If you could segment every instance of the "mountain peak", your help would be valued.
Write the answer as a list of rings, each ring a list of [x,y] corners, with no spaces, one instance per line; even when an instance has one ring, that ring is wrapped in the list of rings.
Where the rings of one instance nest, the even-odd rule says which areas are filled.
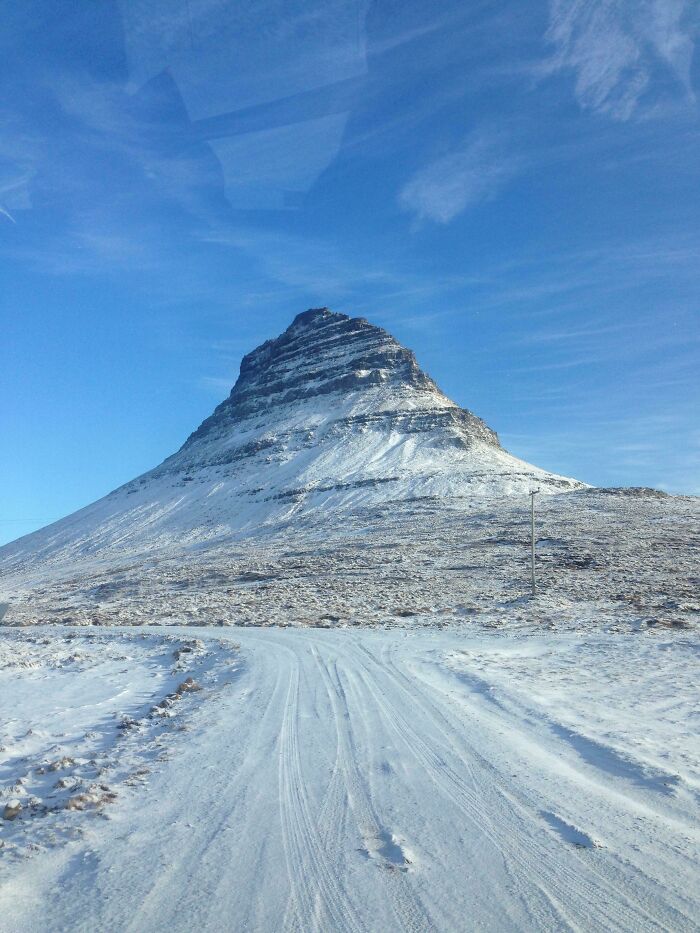
[[[291,328],[313,324],[332,318],[339,319],[347,319],[348,316],[340,313],[331,311],[329,308],[325,307],[311,308],[298,314],[294,319],[290,327]]]
[[[354,318],[322,308],[314,308],[299,314],[279,337],[267,341],[243,358],[238,379],[229,396],[186,442],[186,447],[210,435],[223,433],[261,413],[275,411],[279,418],[306,412],[312,399],[330,412],[344,408],[352,401],[364,411],[385,409],[388,402],[397,409],[457,408],[419,367],[413,352],[405,348],[383,329],[362,318]],[[492,431],[487,435],[492,443],[498,443]],[[487,437],[485,425],[480,422],[483,439]]]

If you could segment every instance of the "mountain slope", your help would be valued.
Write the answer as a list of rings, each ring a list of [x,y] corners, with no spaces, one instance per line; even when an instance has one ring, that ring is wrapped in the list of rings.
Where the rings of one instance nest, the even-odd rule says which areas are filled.
[[[540,470],[510,455],[502,448],[495,433],[477,416],[455,405],[418,366],[414,356],[385,331],[365,321],[320,308],[301,313],[281,336],[263,344],[243,359],[239,378],[229,397],[194,432],[179,451],[152,470],[77,513],[1,549],[0,562],[6,566],[23,562],[67,560],[114,549],[138,552],[217,541],[309,511],[372,505],[415,498],[525,495],[534,485],[546,493],[573,490],[584,484]]]

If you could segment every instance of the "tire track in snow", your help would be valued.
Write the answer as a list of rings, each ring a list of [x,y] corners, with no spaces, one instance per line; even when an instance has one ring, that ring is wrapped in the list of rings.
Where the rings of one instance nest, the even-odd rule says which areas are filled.
[[[428,694],[428,690],[438,690],[445,700],[450,700],[450,694],[438,684],[431,684],[418,674],[411,678],[399,668],[393,657],[396,648],[383,650],[381,672],[400,680],[406,695],[414,696],[433,717],[438,728],[447,742],[464,750],[460,756],[463,760],[472,759],[493,779],[481,782],[482,790],[489,793],[497,811],[501,810],[504,802],[520,814],[525,823],[541,825],[542,809],[515,785],[505,786],[500,772],[464,738],[461,731],[462,720],[447,706],[440,707]],[[605,863],[607,874],[579,848],[572,848],[567,851],[570,858],[578,863],[576,871],[584,874],[593,888],[597,886],[609,902],[611,889],[617,894],[623,918],[629,913],[644,919],[652,926],[665,929],[670,922],[677,928],[695,929],[694,920],[679,907],[677,898],[675,905],[666,902],[665,906],[669,916],[665,918],[654,916],[644,905],[645,901],[654,904],[648,890],[649,878],[642,873],[637,865],[628,858],[621,865],[608,858]],[[637,875],[629,875],[630,867]],[[571,879],[570,871],[566,876]]]
[[[355,817],[357,828],[363,841],[369,838],[380,839],[387,831],[378,818],[368,793],[367,787],[358,767],[355,752],[357,746],[350,723],[347,695],[340,678],[337,662],[328,663],[321,658],[317,647],[312,647],[312,652],[325,685],[332,708],[337,732],[339,766],[344,780],[348,800]],[[404,872],[386,870],[381,876],[401,929],[407,933],[423,933],[433,928],[422,905],[409,885]]]
[[[274,722],[282,699],[281,694],[284,688],[282,667],[275,665],[274,685],[270,691],[267,679],[255,685],[255,694],[261,696],[262,712],[257,725],[250,723],[251,734],[250,741],[246,742],[247,754],[232,771],[225,774],[226,787],[235,789],[232,798],[209,832],[192,834],[188,840],[188,845],[177,860],[168,860],[151,879],[150,887],[142,894],[138,909],[124,925],[123,930],[141,933],[145,929],[152,929],[162,920],[164,911],[173,909],[173,890],[177,891],[176,900],[179,912],[194,908],[181,903],[179,899],[188,888],[189,878],[206,863],[208,855],[237,813],[248,809],[247,797],[254,784],[247,778],[258,768],[260,736],[268,736],[275,731]],[[225,798],[214,788],[210,788],[212,800],[200,803],[203,809]],[[205,924],[210,912],[206,901],[196,906],[203,911],[199,922]],[[241,677],[251,673],[249,661],[245,660],[241,667]],[[215,888],[230,887],[230,883],[224,875]],[[208,900],[209,905],[216,903],[218,898],[213,897]],[[201,794],[206,790],[206,785],[202,786]],[[140,881],[148,880],[141,876]]]
[[[358,663],[356,672],[366,687],[378,700],[378,704],[391,729],[432,781],[491,846],[500,863],[514,893],[528,914],[542,926],[560,926],[563,922],[569,929],[577,929],[564,904],[566,899],[556,896],[548,886],[542,883],[534,885],[531,880],[537,873],[523,870],[522,859],[513,859],[510,847],[504,840],[512,837],[513,825],[507,826],[505,832],[495,822],[496,812],[503,807],[499,800],[495,808],[486,806],[489,795],[484,786],[485,782],[477,777],[473,765],[468,756],[459,756],[458,771],[449,764],[449,759],[455,755],[453,738],[446,736],[429,709],[417,699],[416,692],[407,690],[359,643],[358,648],[370,665],[378,668],[382,678],[405,698],[405,709],[419,708],[430,721],[433,746],[424,742],[396,705],[389,700],[390,692],[385,685],[381,690],[366,664]],[[436,733],[446,738],[442,746],[433,740]],[[536,907],[533,903],[533,892],[541,903]]]
[[[362,929],[354,910],[329,863],[317,826],[312,818],[301,767],[298,738],[299,664],[297,658],[290,671],[289,685],[281,732],[279,738],[279,794],[284,846],[291,892],[290,907],[285,918],[285,929],[308,933],[313,930],[361,933]]]
[[[542,906],[534,910],[531,882],[510,865],[497,836],[490,831],[491,824],[482,802],[467,813],[453,795],[445,792],[438,774],[445,765],[445,759],[438,753],[430,764],[416,754],[411,737],[398,727],[394,709],[386,699],[391,687],[390,683],[378,688],[356,657],[346,670],[354,696],[370,703],[382,725],[373,724],[373,733],[384,732],[396,749],[405,748],[417,764],[424,783],[416,783],[416,808],[427,796],[434,797],[434,784],[448,807],[438,807],[440,815],[432,830],[436,835],[431,843],[439,852],[446,832],[454,836],[455,827],[462,826],[465,814],[468,819],[468,852],[460,858],[472,895],[484,915],[490,915],[495,929],[518,928],[524,921],[535,928],[562,928],[562,912],[546,892],[541,892]],[[464,917],[455,915],[449,899],[449,891],[444,891],[436,905],[449,912],[440,928],[451,929],[464,922]],[[495,885],[490,863],[494,858],[504,877]],[[456,807],[462,818],[456,820],[450,815],[452,807]],[[501,898],[494,895],[500,888],[506,896]],[[416,705],[411,702],[404,706],[413,711]],[[518,903],[521,910],[512,910]],[[399,752],[400,761],[405,757]]]
[[[377,680],[366,664],[359,667],[358,672],[377,699],[383,699],[386,714],[397,735],[429,774],[442,793],[449,798],[475,826],[484,832],[484,804],[488,803],[489,821],[495,833],[494,840],[508,862],[517,867],[517,877],[530,880],[530,888],[518,883],[523,895],[531,894],[535,884],[559,915],[559,920],[574,929],[629,929],[631,920],[638,929],[667,929],[667,921],[655,918],[637,901],[631,899],[620,886],[615,886],[616,904],[611,897],[611,879],[601,875],[590,865],[583,862],[576,849],[567,850],[564,856],[577,864],[564,865],[561,859],[555,861],[538,838],[541,827],[534,806],[530,813],[502,791],[497,782],[498,771],[474,749],[468,747],[467,754],[488,774],[477,781],[478,796],[470,792],[459,773],[448,761],[456,752],[456,747],[463,744],[460,734],[452,728],[446,733],[444,716],[431,711],[432,702],[425,697],[418,682],[393,674],[386,663],[380,664],[361,643],[359,650],[385,683],[388,679],[411,705],[419,704],[433,722],[432,744],[428,744],[429,732],[424,730],[425,739],[412,727],[404,715],[390,700],[390,691],[379,688]],[[668,910],[680,930],[691,921],[669,905]],[[460,764],[475,772],[464,755],[459,755]],[[441,735],[446,744],[435,743],[434,735]],[[403,685],[398,677],[405,678],[409,686]]]
[[[327,849],[331,844],[333,839],[339,837],[343,832],[346,814],[345,809],[346,795],[343,777],[340,748],[338,746],[331,776],[318,816],[319,833],[323,844]]]

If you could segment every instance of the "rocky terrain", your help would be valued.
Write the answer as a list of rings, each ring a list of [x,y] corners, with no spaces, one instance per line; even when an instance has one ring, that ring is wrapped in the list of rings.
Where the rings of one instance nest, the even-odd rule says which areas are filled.
[[[440,626],[451,625],[597,627],[628,631],[694,626],[700,611],[700,510],[696,499],[614,490],[584,490],[540,499],[537,512],[536,598],[530,596],[530,532],[528,499],[417,500],[343,511],[343,522],[313,514],[257,536],[205,549],[184,549],[144,559],[94,560],[17,583],[5,621],[17,625],[51,622],[85,625],[183,625]]]
[[[191,715],[203,699],[218,697],[233,675],[237,664],[235,645],[155,633],[109,633],[52,629],[50,634],[5,630],[0,639],[0,688],[3,698],[0,720],[0,854],[5,862],[17,862],[83,837],[81,813],[93,819],[110,818],[110,811],[117,801],[148,785],[149,776],[171,758],[179,733],[188,730]]]

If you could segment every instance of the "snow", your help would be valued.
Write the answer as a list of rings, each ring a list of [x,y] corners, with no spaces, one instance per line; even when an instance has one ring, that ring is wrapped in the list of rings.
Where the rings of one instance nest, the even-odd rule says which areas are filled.
[[[120,795],[124,786],[145,781],[153,759],[163,760],[173,728],[178,728],[183,712],[193,704],[189,696],[215,687],[223,664],[230,668],[230,645],[225,651],[213,641],[208,649],[196,639],[146,633],[120,636],[55,630],[44,636],[17,632],[4,634],[0,641],[0,691],[3,697],[0,721],[0,806],[18,799],[22,818],[4,822],[1,853],[11,859],[19,852],[38,851],[55,846],[66,833],[69,837],[76,831],[71,820],[61,819],[67,811],[93,809],[100,812]]]
[[[84,809],[23,810],[15,820],[1,821],[0,902],[3,930],[258,930],[351,931],[484,929],[693,930],[700,919],[696,872],[700,770],[696,696],[698,649],[692,634],[521,633],[462,630],[172,629],[165,640],[151,629],[103,630],[96,636],[55,628],[1,632],[3,695],[17,700],[2,708],[2,731],[14,743],[2,775],[8,797],[24,798],[44,787],[36,766],[59,753],[80,760],[99,751],[109,760],[103,780],[119,795]],[[204,688],[183,698],[172,725],[153,725],[145,712],[186,673],[170,674],[174,645],[199,644],[191,669]],[[106,725],[114,709],[143,720],[115,744]],[[117,779],[146,767],[140,780]],[[84,731],[102,732],[101,739],[84,739]],[[29,726],[43,735],[25,738]]]
[[[530,518],[528,497],[442,499],[427,497],[375,505],[294,513],[287,520],[238,536],[202,540],[182,528],[179,538],[163,533],[127,536],[120,545],[86,553],[68,546],[43,561],[16,564],[12,558],[0,572],[0,600],[9,603],[4,622],[16,626],[52,621],[81,625],[183,624],[336,626],[341,625],[487,626],[494,629],[543,628],[637,632],[651,628],[695,628],[700,610],[697,552],[700,500],[693,498],[632,495],[587,490],[541,498],[536,506],[538,596],[530,597]]]
[[[150,476],[119,490],[68,517],[0,550],[0,562],[73,561],[88,554],[120,550],[126,542],[131,549],[149,550],[177,545],[185,540],[200,542],[220,541],[285,521],[300,513],[322,514],[330,510],[376,506],[421,496],[438,497],[524,495],[533,484],[549,492],[560,488],[550,486],[553,477],[499,450],[477,443],[472,450],[459,452],[435,450],[430,439],[374,431],[368,428],[362,435],[362,445],[343,443],[343,438],[320,447],[287,449],[273,465],[247,464],[241,467],[203,466],[194,471],[191,479],[184,480],[181,473]],[[565,486],[576,486],[571,480]]]

